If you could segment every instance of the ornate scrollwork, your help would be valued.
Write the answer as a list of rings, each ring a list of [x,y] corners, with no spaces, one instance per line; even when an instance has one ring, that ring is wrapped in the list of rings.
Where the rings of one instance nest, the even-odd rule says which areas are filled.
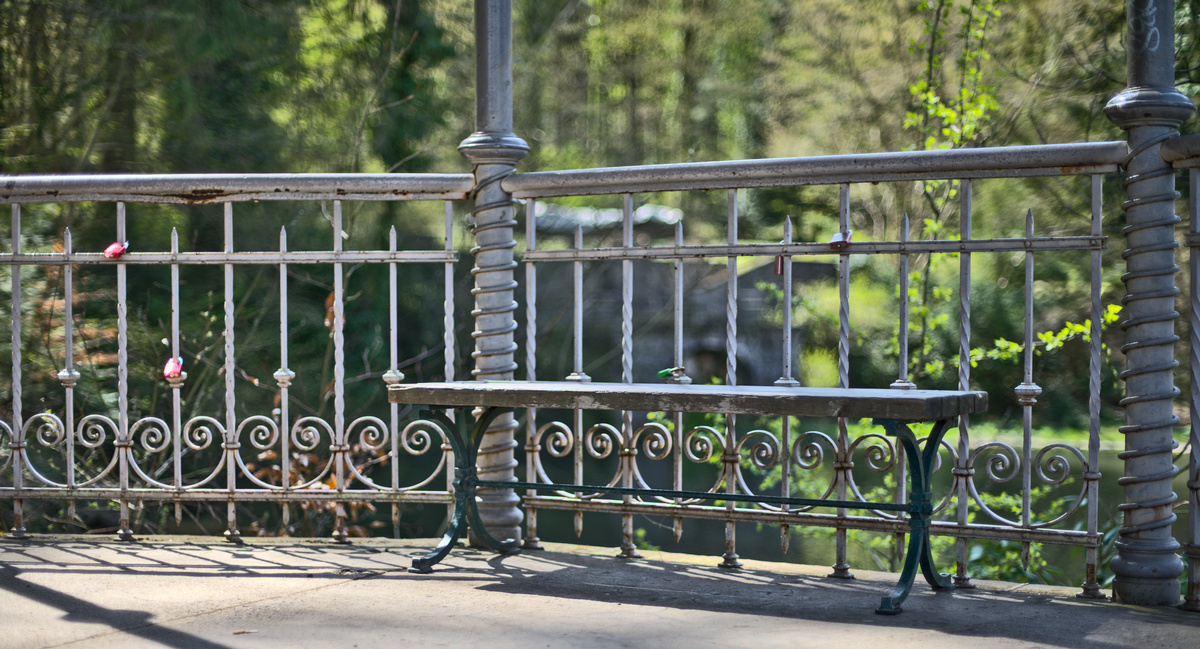
[[[268,417],[258,415],[245,418],[238,426],[235,434],[237,439],[242,439],[243,430],[250,425],[249,441],[254,447],[260,450],[266,450],[276,445],[279,435],[278,426],[274,420]]]
[[[669,458],[674,448],[673,436],[670,428],[660,422],[647,422],[635,430],[630,441],[630,448],[635,449],[641,444],[644,456],[653,461],[663,460]],[[630,457],[630,465],[633,475],[633,485],[645,489],[650,489],[640,470],[637,456]],[[673,502],[673,499],[665,498],[657,496],[652,499],[661,502]]]
[[[978,447],[970,454],[968,465],[973,466],[983,455],[987,451],[996,451],[993,455],[987,456],[985,466],[986,474],[990,480],[999,484],[1013,480],[1020,473],[1021,461],[1020,456],[1014,448],[1004,442],[989,442]],[[967,482],[968,491],[975,503],[985,515],[994,520],[1005,525],[1016,527],[1021,525],[1020,521],[1005,517],[987,505],[980,494],[973,479]]]
[[[531,461],[535,468],[536,480],[546,484],[554,484],[555,481],[550,478],[539,454],[535,453],[536,449],[544,448],[552,457],[559,458],[569,457],[572,453],[574,448],[574,436],[570,427],[561,421],[551,421],[538,428],[534,434],[529,447],[532,451]]]
[[[542,426],[537,430],[534,440],[535,445],[543,446],[552,457],[559,458],[567,457],[572,452],[574,445],[574,436],[569,426],[562,422],[552,421]]]
[[[377,451],[384,448],[388,444],[390,437],[388,425],[377,417],[369,416],[364,416],[352,421],[346,428],[346,438],[350,439],[355,433],[356,429],[361,428],[359,435],[359,444],[362,449],[368,451]]]
[[[161,452],[167,448],[172,438],[170,426],[167,422],[156,417],[146,417],[133,423],[129,428],[130,440],[140,437],[139,441],[143,449],[150,453],[156,453]]]
[[[104,444],[107,438],[109,429],[113,432],[114,439],[118,434],[117,424],[105,415],[91,414],[82,418],[77,425],[76,436],[79,444],[87,448],[97,448]]]
[[[643,453],[649,460],[661,460],[669,457],[673,448],[673,440],[670,429],[658,422],[649,422],[636,429],[629,447],[634,448],[641,444]]]
[[[744,435],[738,442],[735,448],[737,456],[748,450],[752,464],[762,470],[768,470],[776,466],[780,462],[782,448],[778,439],[768,431],[760,430],[753,430]],[[740,461],[735,467],[737,485],[744,494],[751,495],[755,493],[746,482]],[[777,509],[775,506],[760,504],[762,508],[770,510]]]
[[[432,432],[436,432],[442,439],[443,444],[448,443],[446,439],[447,432],[442,430],[436,422],[426,419],[417,419],[406,425],[400,432],[399,441],[401,446],[407,454],[414,456],[423,455],[434,445]]]
[[[7,440],[0,440],[0,447],[5,447],[10,451],[3,455],[3,461],[0,465],[0,474],[5,474],[13,461],[13,458],[16,453],[12,447],[13,435],[11,427],[4,421],[0,419],[0,437],[5,437]]]
[[[699,426],[689,431],[685,441],[684,450],[687,460],[697,463],[708,463],[719,449],[723,448],[722,435],[716,429],[709,426]]]
[[[1014,479],[1019,473],[1021,463],[1019,453],[1011,446],[1002,442],[988,442],[975,449],[969,457],[969,465],[974,465],[985,452],[995,450],[995,453],[987,457],[985,465],[986,476],[994,482],[1004,483]]]
[[[589,428],[584,437],[584,446],[588,454],[595,459],[603,459],[609,456],[613,450],[623,448],[623,436],[620,430],[607,423],[599,423]]]
[[[799,469],[810,470],[818,468],[825,462],[825,446],[832,450],[837,448],[835,441],[828,435],[819,431],[807,431],[797,436],[792,443],[791,460]]]
[[[209,447],[217,436],[222,436],[226,433],[224,427],[217,419],[207,416],[199,416],[190,420],[184,425],[182,433],[182,440],[188,448],[194,451],[201,451]]]
[[[55,415],[48,412],[34,414],[24,423],[24,437],[28,440],[30,431],[34,429],[34,435],[40,444],[47,447],[55,447],[62,443],[65,438],[65,427],[62,421]]]
[[[313,451],[320,442],[323,431],[331,441],[333,437],[333,429],[323,418],[308,416],[296,421],[291,430],[291,439],[293,447],[297,450],[306,452]]]
[[[1062,485],[1071,474],[1071,465],[1069,459],[1054,451],[1067,451],[1074,455],[1075,459],[1083,466],[1087,467],[1087,462],[1082,452],[1078,449],[1062,443],[1053,443],[1041,449],[1034,458],[1033,465],[1038,479],[1048,485],[1053,486]]]
[[[894,468],[897,457],[894,444],[884,435],[877,433],[868,433],[858,437],[852,441],[849,447],[849,454],[852,458],[860,446],[864,448],[864,455],[867,466],[871,471],[882,473]]]
[[[749,447],[751,462],[760,469],[768,470],[777,465],[781,458],[781,446],[779,440],[770,432],[763,430],[754,430],[745,434],[739,441],[735,449],[739,455]]]
[[[93,414],[83,417],[77,424],[75,433],[78,445],[88,449],[95,449],[101,447],[107,440],[109,430],[115,439],[119,437],[117,424],[104,415]],[[95,472],[89,477],[77,482],[76,486],[81,488],[90,486],[98,482],[111,472],[119,460],[119,453],[114,453],[109,456],[107,465]],[[94,469],[93,465],[89,462],[75,465],[77,472]]]

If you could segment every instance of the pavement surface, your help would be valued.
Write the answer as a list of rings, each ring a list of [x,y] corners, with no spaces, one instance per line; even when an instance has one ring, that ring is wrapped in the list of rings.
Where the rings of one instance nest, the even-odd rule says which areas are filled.
[[[239,545],[208,537],[150,537],[128,544],[79,535],[16,540],[0,536],[0,648],[50,647],[300,648],[472,646],[503,647],[831,647],[957,647],[1200,648],[1200,614],[1169,608],[1143,608],[1075,598],[1076,589],[981,581],[976,589],[934,593],[919,579],[900,616],[886,617],[872,612],[896,578],[886,573],[857,571],[855,580],[827,579],[827,568],[748,560],[739,571],[720,570],[714,558],[646,551],[642,560],[616,560],[611,549],[549,543],[546,550],[504,557],[468,548],[458,549],[429,575],[407,573],[410,557],[432,547],[432,540],[367,540],[345,545],[320,540],[250,539]]]

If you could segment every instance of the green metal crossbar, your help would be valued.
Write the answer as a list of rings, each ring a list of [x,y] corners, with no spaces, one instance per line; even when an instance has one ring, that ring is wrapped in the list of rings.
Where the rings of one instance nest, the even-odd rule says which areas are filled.
[[[881,503],[747,494],[735,494],[678,490],[654,489],[588,485],[493,481],[468,479],[469,483],[477,487],[511,489],[544,489],[624,495],[720,501],[809,506],[903,512],[912,512],[915,504]]]

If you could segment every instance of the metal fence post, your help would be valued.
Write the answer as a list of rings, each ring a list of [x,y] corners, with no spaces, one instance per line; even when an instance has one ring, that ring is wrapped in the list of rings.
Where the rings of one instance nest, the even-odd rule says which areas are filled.
[[[1129,152],[1124,163],[1126,178],[1126,245],[1125,303],[1126,368],[1122,374],[1127,393],[1121,403],[1125,411],[1124,476],[1118,480],[1125,490],[1124,517],[1111,567],[1114,574],[1113,597],[1119,602],[1142,605],[1173,605],[1179,602],[1182,562],[1176,553],[1180,546],[1172,535],[1174,495],[1171,482],[1177,471],[1172,462],[1173,427],[1179,424],[1171,403],[1179,391],[1173,384],[1176,345],[1174,300],[1179,291],[1175,284],[1175,226],[1180,220],[1174,213],[1175,179],[1173,168],[1160,155],[1160,146],[1195,109],[1190,100],[1174,88],[1174,0],[1129,0],[1127,4],[1127,89],[1115,96],[1104,109],[1109,118],[1128,133]]]
[[[512,54],[511,4],[509,0],[475,0],[476,78],[476,131],[459,145],[459,151],[472,163],[475,182],[473,215],[475,244],[473,254],[475,341],[473,377],[494,380],[513,380],[516,322],[514,241],[515,207],[511,194],[505,191],[500,182],[514,172],[514,165],[528,153],[529,146],[513,133]],[[510,412],[497,418],[484,436],[477,458],[480,479],[515,481],[515,420]],[[480,489],[479,513],[487,530],[498,539],[520,538],[520,497],[512,490]]]

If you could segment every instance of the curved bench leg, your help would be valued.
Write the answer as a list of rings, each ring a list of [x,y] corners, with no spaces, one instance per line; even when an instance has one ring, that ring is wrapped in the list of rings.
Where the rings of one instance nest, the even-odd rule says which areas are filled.
[[[879,422],[890,436],[896,437],[904,449],[910,466],[909,543],[900,580],[889,595],[882,598],[881,604],[876,613],[892,616],[901,612],[901,604],[910,593],[918,568],[933,589],[952,589],[954,585],[948,574],[938,572],[933,560],[929,532],[930,518],[932,511],[930,488],[934,463],[942,439],[951,420],[941,420],[935,423],[924,449],[920,448],[914,435],[906,424],[888,420]]]
[[[477,538],[492,549],[509,555],[519,551],[518,542],[511,539],[500,542],[487,532],[479,516],[476,498],[478,480],[476,466],[478,447],[487,428],[502,410],[493,406],[485,409],[473,426],[465,442],[460,438],[459,427],[441,412],[425,412],[422,416],[433,420],[443,427],[446,437],[455,452],[455,509],[447,531],[435,549],[426,555],[413,559],[410,572],[429,573],[436,564],[446,557],[466,531],[469,524]]]
[[[465,501],[467,521],[475,538],[491,549],[503,554],[515,554],[520,552],[520,539],[510,539],[500,540],[493,537],[483,524],[479,512],[476,496],[478,481],[476,466],[479,448],[484,435],[493,422],[505,409],[497,407],[486,407],[471,430],[466,446],[469,452],[470,474],[468,491],[469,496]]]
[[[424,556],[413,558],[410,572],[425,574],[431,572],[433,567],[448,555],[465,531],[467,503],[474,498],[474,483],[468,478],[473,470],[474,463],[461,442],[457,424],[441,412],[422,411],[419,416],[425,419],[430,419],[441,425],[445,437],[455,453],[455,477],[453,483],[455,494],[455,506],[453,515],[446,532],[436,548]]]
[[[456,500],[454,514],[446,532],[436,548],[432,552],[420,557],[414,557],[409,572],[426,574],[432,571],[432,567],[438,563],[447,556],[462,536],[466,528],[466,492],[457,484],[462,478],[461,470],[456,468]]]
[[[922,551],[928,551],[927,536],[914,529],[910,530],[908,547],[900,579],[889,595],[883,597],[880,606],[876,609],[876,613],[886,615],[893,615],[898,614],[902,611],[901,604],[908,596],[914,583],[918,563],[921,563],[923,569]]]

